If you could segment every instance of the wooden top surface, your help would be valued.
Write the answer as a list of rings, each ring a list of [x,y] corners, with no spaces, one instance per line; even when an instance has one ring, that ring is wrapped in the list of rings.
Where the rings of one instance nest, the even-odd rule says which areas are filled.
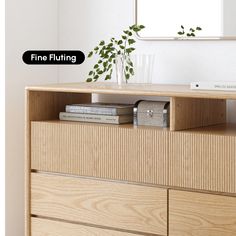
[[[110,94],[133,95],[155,96],[172,97],[182,97],[201,98],[224,99],[236,99],[236,91],[219,91],[197,90],[191,90],[189,85],[178,85],[156,84],[130,84],[119,86],[115,83],[106,82],[98,83],[99,82],[93,83],[89,83],[84,82],[80,83],[69,83],[65,84],[63,83],[35,86],[30,86],[25,89],[32,91],[42,91],[61,92],[84,93]]]

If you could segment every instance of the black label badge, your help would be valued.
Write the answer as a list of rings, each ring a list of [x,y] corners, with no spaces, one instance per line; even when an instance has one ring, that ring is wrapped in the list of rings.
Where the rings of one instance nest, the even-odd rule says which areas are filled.
[[[64,65],[76,65],[81,64],[85,61],[85,56],[83,52],[76,50],[78,51],[54,51],[38,50],[40,51],[33,50],[29,50],[24,53],[22,57],[23,61],[27,64],[32,65],[59,65],[57,64]]]

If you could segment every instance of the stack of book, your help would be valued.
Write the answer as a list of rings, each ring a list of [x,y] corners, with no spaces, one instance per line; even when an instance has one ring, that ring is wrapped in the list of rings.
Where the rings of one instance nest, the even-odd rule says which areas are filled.
[[[120,124],[131,123],[133,122],[133,109],[134,105],[126,104],[118,104],[98,103],[93,103],[89,104],[78,104],[66,105],[65,112],[60,112],[59,117],[60,120],[71,121],[89,122],[98,123]]]

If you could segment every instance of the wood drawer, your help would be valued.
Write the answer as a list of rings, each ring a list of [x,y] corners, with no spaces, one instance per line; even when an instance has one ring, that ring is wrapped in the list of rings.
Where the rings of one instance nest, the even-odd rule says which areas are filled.
[[[61,222],[50,220],[38,218],[31,218],[31,236],[141,236],[140,234],[136,234],[123,232],[115,231],[107,229],[98,228],[87,226],[76,224]]]
[[[134,182],[173,186],[219,192],[236,193],[236,137],[210,134],[203,134],[189,131],[175,132],[169,132],[162,129],[145,127],[135,128],[124,125],[119,126],[73,122],[50,121],[48,122],[31,122],[32,126],[31,139],[31,169],[53,172],[57,172],[82,176],[87,176]]]
[[[236,198],[217,195],[206,194],[189,192],[179,191],[170,190],[169,195],[169,235],[172,236],[236,236]]]
[[[35,215],[60,219],[76,222],[86,223],[110,227],[144,233],[150,233],[154,234],[167,235],[167,190],[153,187],[148,187],[111,182],[100,181],[96,180],[54,175],[31,173],[31,213]]]
[[[141,128],[135,129],[125,125],[118,126],[114,125],[92,124],[87,123],[54,121],[56,122],[31,122],[32,126],[31,145],[31,169],[53,172],[57,172],[82,176],[100,177],[100,178],[156,184],[164,185],[167,184],[167,179],[168,173],[167,169],[168,165],[167,155],[168,141],[166,143],[168,132],[147,128]]]
[[[206,190],[219,192],[236,193],[236,136],[228,136],[207,134],[195,133],[191,131],[187,132],[170,132],[170,145],[169,168],[169,185],[187,188]]]

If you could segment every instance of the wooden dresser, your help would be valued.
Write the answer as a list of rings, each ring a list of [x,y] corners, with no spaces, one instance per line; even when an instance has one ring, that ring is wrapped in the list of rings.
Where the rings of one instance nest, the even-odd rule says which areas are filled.
[[[79,83],[75,84],[58,84],[45,86],[27,87],[26,92],[26,236],[139,236],[143,235],[176,236],[236,236],[236,125],[226,123],[226,99],[236,99],[236,92],[212,92],[191,91],[188,86],[172,85],[128,85],[121,87],[108,83]],[[151,127],[127,125],[110,125],[60,121],[58,118],[59,112],[64,110],[66,104],[91,102],[93,94],[107,94],[119,96],[140,96],[149,98],[168,97],[170,101],[170,129]]]

